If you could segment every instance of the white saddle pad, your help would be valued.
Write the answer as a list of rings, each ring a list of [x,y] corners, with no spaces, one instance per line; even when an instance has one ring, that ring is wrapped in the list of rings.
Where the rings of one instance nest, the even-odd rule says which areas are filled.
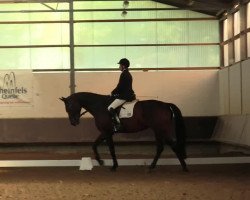
[[[125,102],[127,103],[123,104],[119,114],[119,118],[129,118],[133,116],[133,112],[135,104],[139,101],[137,100],[135,100],[131,102]]]

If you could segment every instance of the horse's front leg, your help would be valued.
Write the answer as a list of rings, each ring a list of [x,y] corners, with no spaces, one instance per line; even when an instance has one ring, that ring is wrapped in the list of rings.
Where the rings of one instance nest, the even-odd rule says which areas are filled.
[[[111,156],[112,156],[113,164],[112,169],[111,167],[111,171],[116,171],[117,166],[118,168],[118,163],[116,157],[114,145],[112,135],[108,137],[106,141],[107,141],[107,144],[109,148]]]
[[[92,147],[95,155],[95,158],[99,164],[99,165],[103,166],[101,165],[104,165],[104,161],[102,160],[101,159],[99,154],[97,148],[106,138],[106,135],[104,134],[100,134],[102,135],[99,135],[97,139],[95,141]]]

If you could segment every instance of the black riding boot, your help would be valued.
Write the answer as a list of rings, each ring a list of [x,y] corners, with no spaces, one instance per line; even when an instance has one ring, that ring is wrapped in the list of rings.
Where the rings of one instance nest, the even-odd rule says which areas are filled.
[[[113,130],[115,133],[120,131],[121,130],[121,126],[120,121],[115,110],[116,109],[110,108],[109,111],[110,112],[113,126]]]

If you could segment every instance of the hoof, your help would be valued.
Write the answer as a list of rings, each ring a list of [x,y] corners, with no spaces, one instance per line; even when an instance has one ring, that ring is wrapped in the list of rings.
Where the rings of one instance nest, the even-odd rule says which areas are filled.
[[[155,170],[155,165],[150,165],[149,169],[148,167],[147,173],[149,173],[153,172],[154,168]]]
[[[101,167],[102,166],[104,165],[104,161],[100,159],[98,159],[97,161]]]
[[[149,174],[153,172],[153,169],[151,168],[147,168],[149,169],[145,170],[145,173]]]
[[[152,164],[151,164],[149,168],[151,170],[155,169],[156,165]]]
[[[110,168],[111,173],[112,172],[116,172],[116,168],[112,168],[114,167]]]
[[[185,169],[184,167],[183,172],[189,172],[189,171],[186,167]]]
[[[115,172],[116,172],[117,168],[117,166],[114,166],[110,168],[110,171]]]

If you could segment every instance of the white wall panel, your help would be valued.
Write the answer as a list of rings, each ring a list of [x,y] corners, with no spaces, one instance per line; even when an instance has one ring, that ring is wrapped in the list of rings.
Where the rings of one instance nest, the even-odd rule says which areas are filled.
[[[230,114],[229,113],[229,68],[225,68],[219,71],[219,102],[220,110],[219,114],[222,115]]]
[[[240,64],[237,64],[229,68],[229,88],[230,88],[229,93],[230,101],[229,99],[230,107],[230,114],[241,114],[241,69]]]
[[[250,146],[250,109],[250,61],[249,59],[240,63],[225,69],[219,71],[220,102],[220,115],[224,115],[219,117],[215,130],[214,135],[214,139],[218,141],[234,144]],[[228,113],[227,107],[230,108]],[[242,109],[242,113],[240,112]]]
[[[242,63],[242,102],[243,114],[250,114],[250,59],[243,62]]]

